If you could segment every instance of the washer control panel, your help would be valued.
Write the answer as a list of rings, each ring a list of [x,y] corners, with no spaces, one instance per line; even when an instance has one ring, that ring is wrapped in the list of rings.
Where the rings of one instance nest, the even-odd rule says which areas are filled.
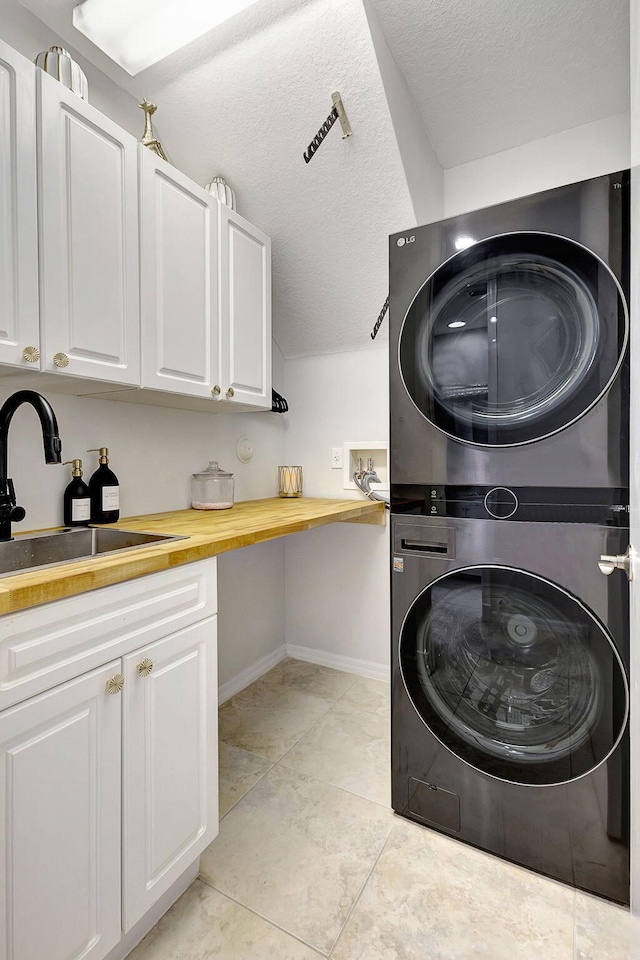
[[[535,488],[496,486],[472,486],[433,484],[429,485],[391,484],[391,512],[398,514],[410,514],[437,517],[452,517],[507,521],[577,523],[591,523],[621,527],[629,526],[629,490],[621,488]]]
[[[514,515],[518,508],[518,499],[515,493],[507,487],[494,487],[485,495],[484,502],[485,509],[490,516],[496,519],[507,519]]]

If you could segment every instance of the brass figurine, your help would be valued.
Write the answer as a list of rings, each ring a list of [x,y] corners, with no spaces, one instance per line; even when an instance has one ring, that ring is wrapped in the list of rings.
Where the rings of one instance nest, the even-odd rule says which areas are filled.
[[[155,138],[152,126],[152,122],[151,118],[157,109],[157,105],[149,102],[143,97],[143,102],[137,105],[145,112],[145,126],[143,135],[140,142],[149,149],[164,160],[167,161],[168,159],[159,140]]]

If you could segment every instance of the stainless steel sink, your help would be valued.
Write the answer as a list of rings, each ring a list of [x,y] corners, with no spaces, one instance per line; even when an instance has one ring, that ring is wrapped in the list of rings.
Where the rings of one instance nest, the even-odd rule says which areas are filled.
[[[119,529],[99,528],[77,528],[44,534],[34,534],[21,536],[11,541],[0,542],[0,577],[26,572],[32,569],[61,564],[105,554],[116,553],[157,543],[185,539],[181,537],[134,532]]]

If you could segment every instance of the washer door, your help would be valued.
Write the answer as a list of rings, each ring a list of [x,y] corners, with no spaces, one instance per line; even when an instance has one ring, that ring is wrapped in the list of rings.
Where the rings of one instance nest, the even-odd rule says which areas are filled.
[[[482,240],[448,260],[424,283],[407,312],[400,335],[399,360],[404,384],[420,413],[454,439],[487,446],[509,446],[532,442],[562,430],[587,412],[609,388],[621,364],[628,337],[628,317],[624,297],[615,276],[595,254],[574,241],[544,233],[514,233]]]
[[[608,757],[622,736],[628,715],[628,689],[624,670],[612,641],[598,620],[574,597],[550,582],[519,570],[496,566],[461,568],[438,579],[415,600],[404,621],[400,639],[400,661],[403,680],[414,707],[430,731],[458,757],[486,774],[518,784],[553,784],[571,781],[590,772]]]

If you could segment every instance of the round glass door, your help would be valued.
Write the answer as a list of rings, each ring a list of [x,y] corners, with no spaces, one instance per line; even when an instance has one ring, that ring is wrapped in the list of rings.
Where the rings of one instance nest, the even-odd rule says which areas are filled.
[[[628,319],[625,301],[616,278],[601,260],[580,244],[561,237],[538,233],[519,233],[493,237],[475,244],[446,261],[423,285],[407,312],[400,336],[399,359],[404,384],[420,413],[454,439],[487,446],[509,446],[531,442],[560,431],[587,412],[609,388],[622,361],[628,337]]]
[[[608,757],[623,734],[628,712],[628,691],[624,670],[610,637],[596,618],[572,596],[543,578],[507,567],[485,566],[459,569],[438,579],[417,598],[405,618],[400,639],[400,660],[403,679],[416,711],[433,734],[458,757],[488,775],[516,783],[538,785],[568,782],[591,771]]]

